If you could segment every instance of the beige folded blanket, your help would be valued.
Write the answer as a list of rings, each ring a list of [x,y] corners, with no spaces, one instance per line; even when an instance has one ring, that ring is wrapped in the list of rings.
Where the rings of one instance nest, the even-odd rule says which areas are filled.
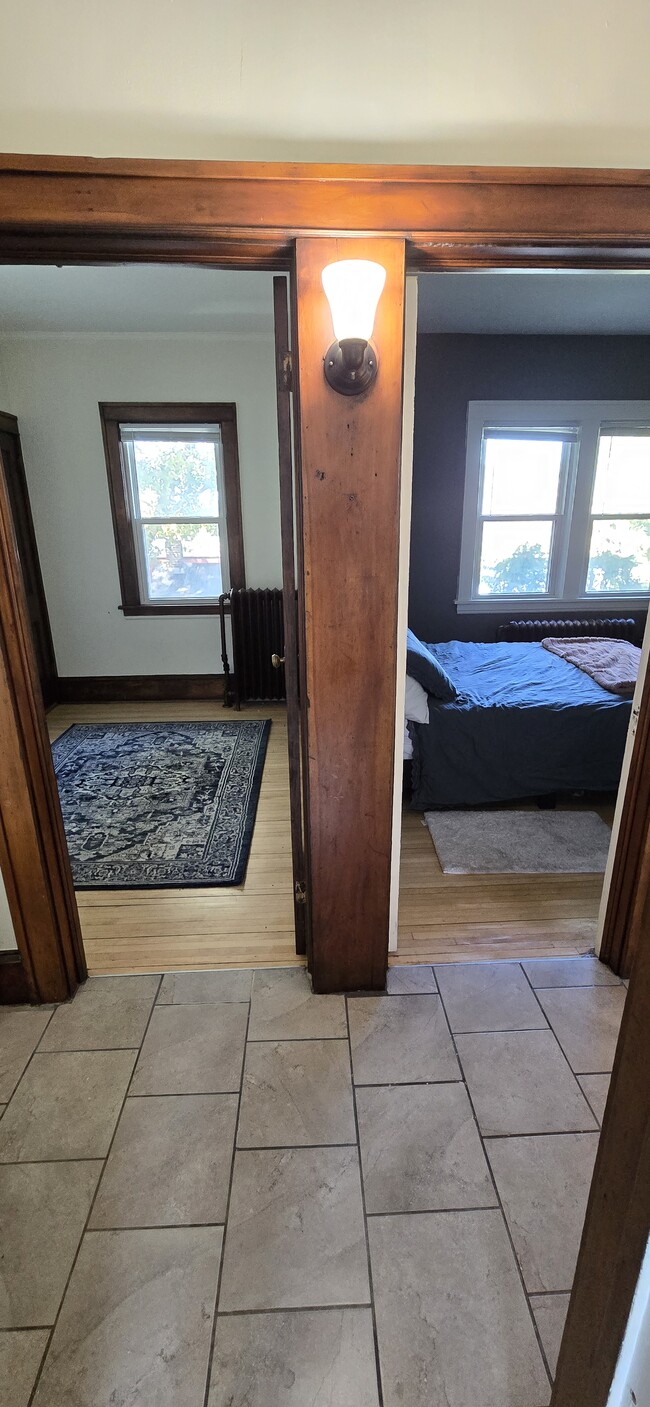
[[[552,638],[548,637],[542,640],[542,646],[588,674],[596,683],[609,692],[622,696],[632,696],[635,688],[642,650],[625,640],[597,637]]]

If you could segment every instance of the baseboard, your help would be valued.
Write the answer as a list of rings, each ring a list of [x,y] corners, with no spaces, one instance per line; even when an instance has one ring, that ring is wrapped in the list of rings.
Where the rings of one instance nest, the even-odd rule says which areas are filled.
[[[59,677],[59,703],[71,704],[142,701],[146,702],[180,700],[205,700],[224,699],[224,679],[222,675],[211,674],[201,675],[185,675],[107,676],[81,676]]]
[[[33,994],[28,983],[24,967],[19,953],[14,949],[0,950],[0,1005],[10,1005],[31,1003],[34,999]]]

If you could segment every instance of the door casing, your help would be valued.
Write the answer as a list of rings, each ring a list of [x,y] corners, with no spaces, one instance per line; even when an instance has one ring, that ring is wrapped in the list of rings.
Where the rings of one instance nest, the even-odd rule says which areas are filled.
[[[117,160],[19,155],[0,158],[0,261],[9,263],[190,262],[227,268],[289,268],[297,238],[394,236],[405,241],[407,271],[523,267],[638,269],[650,267],[650,172],[565,169],[289,165]],[[606,1397],[607,1375],[618,1350],[640,1264],[638,1247],[647,1237],[648,1074],[640,1097],[634,1094],[635,1058],[647,1037],[650,995],[650,943],[638,947],[626,1017],[602,1137],[583,1243],[553,1398],[553,1407],[601,1407]],[[29,896],[28,847],[41,856],[44,902],[52,921],[17,929],[23,962],[39,979],[31,989],[43,1000],[55,992],[47,973],[65,972],[68,991],[85,975],[74,903],[69,905],[69,868],[49,761],[43,748],[44,721],[35,699],[32,656],[20,637],[25,617],[19,585],[11,568],[12,546],[5,533],[0,591],[0,637],[8,687],[0,698],[0,731],[19,743],[20,699],[29,701],[30,745],[14,748],[20,770],[19,833],[7,841],[7,798],[0,797],[0,860],[12,879],[9,889],[11,909],[19,920]],[[650,863],[640,867],[636,905],[645,939],[650,921]],[[388,915],[367,955],[375,975],[386,958]],[[606,1318],[605,1276],[617,1287],[616,1313]],[[623,1176],[616,1174],[621,1138],[627,1150]],[[312,934],[327,962],[327,934]],[[393,737],[388,729],[380,747],[392,755]],[[608,1264],[598,1263],[598,1245],[609,1248]],[[300,397],[304,421],[310,412],[303,393]],[[30,805],[37,784],[40,806]],[[623,1207],[624,1225],[614,1214]]]

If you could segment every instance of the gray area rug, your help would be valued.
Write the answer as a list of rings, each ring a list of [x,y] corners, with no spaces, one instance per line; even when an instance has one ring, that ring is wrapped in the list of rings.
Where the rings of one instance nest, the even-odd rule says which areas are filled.
[[[233,886],[243,883],[250,849],[270,725],[270,720],[214,721],[210,722],[74,725],[53,743],[52,751],[75,887],[80,889]]]
[[[426,812],[424,818],[432,838],[443,871],[450,874],[495,873],[604,873],[611,835],[610,827],[593,811],[467,811]]]

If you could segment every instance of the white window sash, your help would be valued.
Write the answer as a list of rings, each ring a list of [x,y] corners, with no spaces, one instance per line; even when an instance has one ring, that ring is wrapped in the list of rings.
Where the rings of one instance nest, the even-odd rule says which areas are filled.
[[[594,515],[591,511],[600,433],[638,433],[650,426],[650,402],[576,402],[471,402],[468,407],[467,455],[457,607],[458,613],[534,612],[541,605],[574,610],[592,609],[601,605],[643,609],[648,603],[650,592],[588,592],[586,586],[592,522],[597,518],[650,518],[650,513]],[[483,445],[485,433],[503,427],[506,433],[548,434],[552,431],[566,440],[556,514],[513,514],[485,515],[481,512],[483,480]],[[549,564],[548,591],[504,596],[478,596],[482,534],[484,521],[553,521]]]
[[[146,562],[145,528],[149,526],[172,526],[177,525],[216,526],[219,541],[222,582],[222,592],[228,592],[230,582],[227,529],[225,509],[225,484],[221,430],[218,426],[139,426],[130,424],[119,426],[120,441],[126,468],[126,480],[141,603],[145,605],[196,603],[197,608],[206,603],[215,604],[219,596],[186,597],[150,595]],[[141,511],[134,446],[135,441],[148,440],[159,442],[208,442],[214,445],[218,501],[223,511],[217,515],[206,514],[158,516],[144,515]]]

